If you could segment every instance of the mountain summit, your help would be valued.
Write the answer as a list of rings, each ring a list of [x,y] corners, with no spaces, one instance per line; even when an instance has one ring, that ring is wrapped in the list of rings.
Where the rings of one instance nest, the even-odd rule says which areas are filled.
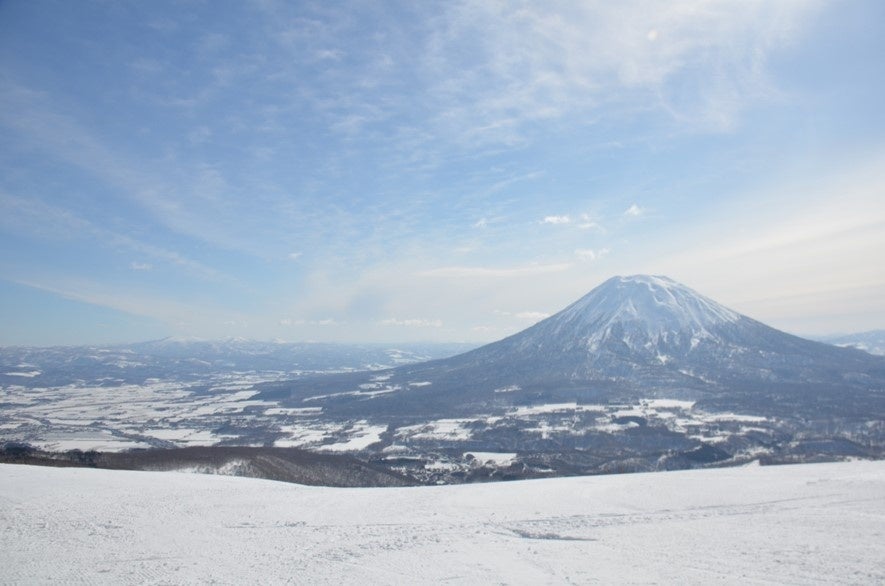
[[[555,315],[516,336],[524,348],[554,344],[565,350],[582,349],[592,354],[612,345],[622,345],[634,351],[653,350],[661,347],[693,349],[704,340],[717,340],[719,331],[725,326],[732,325],[746,318],[727,308],[664,276],[635,275],[609,279],[582,298]]]
[[[739,321],[740,315],[697,293],[691,289],[664,276],[635,275],[626,277],[614,277],[608,280],[558,314],[557,321],[565,323],[575,323],[583,327],[608,330],[613,323],[643,322],[655,330],[649,334],[660,334],[671,331],[687,331],[704,332],[707,327]]]

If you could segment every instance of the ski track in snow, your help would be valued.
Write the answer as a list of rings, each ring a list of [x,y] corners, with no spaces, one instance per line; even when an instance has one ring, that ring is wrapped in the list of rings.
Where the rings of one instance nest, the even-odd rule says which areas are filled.
[[[63,469],[0,465],[0,583],[226,583],[362,584],[385,583],[480,583],[484,584],[611,583],[871,584],[885,582],[885,461],[773,467],[755,467],[404,489],[339,489],[308,487],[260,480],[167,473]]]

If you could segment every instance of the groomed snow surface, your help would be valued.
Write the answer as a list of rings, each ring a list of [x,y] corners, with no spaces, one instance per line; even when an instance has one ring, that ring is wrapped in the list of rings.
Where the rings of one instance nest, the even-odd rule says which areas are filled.
[[[723,469],[404,489],[338,489],[306,487],[260,480],[177,473],[127,472],[0,465],[0,583],[217,583],[372,584],[457,583],[492,584],[602,583],[871,584],[885,581],[885,461]]]

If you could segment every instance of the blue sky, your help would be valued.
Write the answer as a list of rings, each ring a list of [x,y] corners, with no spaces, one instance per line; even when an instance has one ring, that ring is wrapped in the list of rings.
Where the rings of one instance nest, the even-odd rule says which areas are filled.
[[[665,274],[743,313],[792,333],[811,335],[885,328],[885,36],[885,2],[708,0],[596,2],[276,2],[276,1],[0,1],[0,345],[36,345],[133,341],[170,335],[330,341],[495,340],[562,308],[614,274]]]

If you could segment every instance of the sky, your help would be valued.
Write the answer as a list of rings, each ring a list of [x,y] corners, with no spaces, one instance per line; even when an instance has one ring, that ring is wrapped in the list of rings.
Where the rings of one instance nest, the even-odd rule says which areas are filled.
[[[565,307],[613,275],[665,274],[743,314],[789,332],[811,336],[885,328],[885,40],[885,3],[875,0],[709,0],[368,2],[47,0],[0,0],[0,345],[102,344],[176,337],[343,342],[492,341],[514,333]]]

